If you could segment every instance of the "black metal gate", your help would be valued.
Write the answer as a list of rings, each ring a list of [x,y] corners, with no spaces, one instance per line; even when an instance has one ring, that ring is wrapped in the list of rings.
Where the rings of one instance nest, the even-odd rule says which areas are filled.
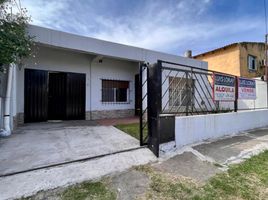
[[[175,140],[175,116],[183,116],[204,114],[236,111],[235,107],[236,103],[230,104],[230,108],[224,110],[219,108],[219,102],[213,100],[213,71],[205,69],[170,62],[159,60],[156,64],[148,66],[144,65],[144,64],[140,66],[140,76],[141,86],[141,90],[143,95],[141,100],[143,105],[142,112],[140,116],[141,145],[146,143],[156,156],[159,156],[159,145],[163,143]],[[146,126],[148,129],[147,139],[145,142],[144,139]],[[145,91],[143,87],[147,87]]]
[[[162,84],[161,61],[153,65],[143,64],[140,65],[140,89],[140,100],[141,104],[140,121],[140,145],[148,145],[148,147],[158,158],[159,154],[159,144],[174,140],[174,131],[172,127],[174,127],[174,118],[167,116],[160,118],[162,107]]]
[[[72,73],[56,72],[52,72],[41,70],[25,69],[25,91],[24,89],[25,108],[24,106],[25,123],[30,122],[38,122],[50,120],[60,120],[85,119],[85,83],[86,81],[85,74]]]

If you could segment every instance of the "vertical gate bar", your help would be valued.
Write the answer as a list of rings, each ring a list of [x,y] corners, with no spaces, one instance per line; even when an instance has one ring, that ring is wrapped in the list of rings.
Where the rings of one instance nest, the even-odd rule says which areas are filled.
[[[188,75],[188,71],[186,71],[186,98],[188,98],[189,90],[189,85],[188,81],[189,81]],[[187,100],[186,107],[186,116],[190,115],[189,114],[188,111],[189,113],[189,104]],[[183,100],[184,102],[184,99]]]
[[[239,77],[235,76],[235,95],[234,108],[234,112],[237,112],[238,108],[238,78]]]
[[[193,85],[194,84],[193,75],[194,71],[193,73],[193,68],[191,68],[191,77],[190,75],[191,79],[191,83],[190,81],[191,86],[190,90],[191,88],[190,104],[191,102],[191,113],[193,113],[193,105],[194,107],[193,102],[194,102],[193,99],[194,94]]]
[[[142,91],[143,89],[142,85],[143,81],[142,76],[143,69],[143,65],[141,62],[139,65],[139,84],[140,96],[139,94],[140,102],[140,114],[139,112],[140,120],[140,146],[143,146],[143,100],[142,102],[143,95]]]

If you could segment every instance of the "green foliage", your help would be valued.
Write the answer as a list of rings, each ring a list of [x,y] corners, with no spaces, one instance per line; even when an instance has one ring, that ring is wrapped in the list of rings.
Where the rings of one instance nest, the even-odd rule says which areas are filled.
[[[24,198],[20,198],[20,200],[32,200],[49,199],[70,200],[88,200],[86,199],[95,200],[115,200],[116,198],[116,193],[112,190],[109,189],[104,181],[100,181],[102,182],[85,182],[67,187],[68,188],[63,188],[45,191],[41,191],[34,195],[29,197]]]
[[[115,127],[130,135],[135,138],[139,140],[140,138],[140,134],[139,127],[140,129],[139,125],[140,127],[139,123],[136,123],[132,124],[124,124],[116,125]],[[146,132],[148,132],[147,125],[144,130],[144,138],[146,137],[148,133]]]
[[[240,199],[250,200],[257,199],[267,199],[268,195],[268,151],[264,152],[239,164],[231,165],[228,171],[224,173],[220,173],[213,177],[203,185],[199,185],[189,181],[187,179],[183,180],[178,177],[171,177],[166,173],[162,173],[151,168],[148,169],[148,166],[138,167],[135,169],[145,172],[149,176],[151,181],[150,185],[150,189],[147,193],[147,199],[166,199],[175,200],[179,199],[202,200],[229,199],[227,200]]]
[[[20,63],[21,59],[30,55],[31,51],[31,47],[33,43],[33,38],[29,36],[26,31],[27,25],[30,19],[27,15],[27,10],[17,7],[17,13],[12,13],[12,10],[15,10],[15,6],[18,5],[15,1],[7,0],[1,0],[0,3],[0,66],[7,65],[11,63]]]
[[[61,195],[63,200],[74,200],[72,199],[81,200],[87,199],[98,200],[114,200],[117,198],[116,197],[115,193],[111,191],[106,187],[104,183],[100,182],[94,182],[96,183],[88,182],[84,182],[84,183],[69,187]]]

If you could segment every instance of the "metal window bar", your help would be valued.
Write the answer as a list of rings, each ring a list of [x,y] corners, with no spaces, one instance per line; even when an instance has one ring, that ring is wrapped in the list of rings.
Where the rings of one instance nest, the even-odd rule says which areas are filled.
[[[178,89],[182,79],[184,78],[185,74],[181,77],[180,81],[177,85],[175,89],[172,93],[171,96],[172,96],[174,92]],[[166,108],[168,104],[169,106],[170,101],[170,97],[167,102],[164,106],[162,110],[163,112]],[[168,91],[167,89],[164,94],[165,95]],[[162,96],[162,100],[163,98],[165,96]],[[170,88],[170,85],[169,86]]]
[[[200,87],[204,96],[205,96],[205,98],[207,101],[211,109],[213,109],[212,105],[211,105],[208,97],[207,96],[205,91],[204,91],[202,86],[204,85],[202,85],[201,85],[198,78],[195,73],[193,73],[195,77],[197,82],[198,82],[198,84]],[[205,85],[207,84],[203,84]]]
[[[168,110],[172,111],[172,110],[175,105],[177,101],[180,96],[178,95],[175,100],[171,106],[172,107]],[[185,96],[184,97],[182,101],[181,101],[178,107],[179,108],[180,108],[184,100]],[[171,94],[173,97],[174,92]],[[186,81],[184,85],[183,88],[186,84]],[[181,92],[180,93],[183,91],[181,90],[180,89]],[[170,98],[169,99],[170,101]],[[175,103],[174,104],[174,102],[175,102]]]
[[[163,91],[162,98],[162,105],[163,103],[162,112],[166,114],[171,113],[190,115],[197,114],[204,114],[217,112],[218,110],[217,102],[213,101],[213,97],[212,95],[213,89],[211,81],[212,77],[214,71],[173,63],[171,62],[161,61],[162,65],[161,67],[162,75],[166,75],[162,83],[162,88],[165,83],[169,79],[169,83]],[[163,100],[169,93],[168,99],[163,102]],[[180,68],[169,67],[173,65],[181,67]],[[186,82],[181,86],[181,82],[185,81],[186,76]],[[168,66],[164,65],[168,63]],[[223,72],[219,74],[224,74]],[[174,72],[174,74],[171,73]]]

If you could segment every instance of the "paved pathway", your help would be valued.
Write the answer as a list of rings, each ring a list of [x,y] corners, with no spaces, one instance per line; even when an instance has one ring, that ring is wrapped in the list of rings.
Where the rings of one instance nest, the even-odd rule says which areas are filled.
[[[90,121],[67,121],[69,122],[49,123],[45,123],[29,124],[18,128],[14,134],[7,138],[0,138],[0,175],[8,173],[12,173],[55,164],[102,155],[139,147],[139,141],[112,126],[99,126]]]
[[[87,180],[95,180],[107,175],[111,175],[111,186],[117,191],[118,199],[131,199],[143,194],[145,190],[149,183],[148,178],[142,172],[131,169],[131,167],[148,163],[156,170],[171,174],[173,176],[184,177],[192,179],[193,181],[203,183],[216,174],[221,172],[227,169],[229,164],[240,162],[249,157],[268,149],[268,128],[263,128],[236,136],[231,138],[226,138],[215,141],[208,141],[202,144],[190,146],[168,153],[163,157],[157,160],[151,152],[147,149],[141,149],[122,153],[102,158],[80,163],[76,163],[54,168],[16,175],[4,178],[0,178],[0,199],[6,199],[18,197],[23,195],[27,196],[36,193],[37,191],[51,189],[59,187],[64,187],[69,185]]]

